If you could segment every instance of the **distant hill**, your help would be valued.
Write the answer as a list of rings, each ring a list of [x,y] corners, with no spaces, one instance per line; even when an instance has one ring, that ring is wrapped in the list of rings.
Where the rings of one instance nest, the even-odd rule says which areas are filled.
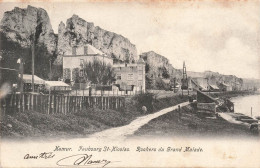
[[[161,89],[167,88],[166,83],[164,82],[165,77],[163,74],[166,69],[170,79],[176,78],[178,83],[179,81],[180,83],[182,76],[182,69],[177,69],[172,66],[167,58],[153,51],[148,51],[150,52],[145,52],[140,55],[144,60],[146,63],[146,76],[148,88]],[[243,88],[251,88],[255,86],[256,86],[260,87],[260,80],[254,79],[243,79],[238,77],[234,75],[224,75],[217,72],[209,71],[201,72],[187,71],[187,76],[193,78],[207,78],[209,79],[209,83],[214,83],[214,84],[223,82],[227,83],[231,85],[235,85],[235,83],[238,85],[243,86]],[[162,88],[158,87],[162,86]]]

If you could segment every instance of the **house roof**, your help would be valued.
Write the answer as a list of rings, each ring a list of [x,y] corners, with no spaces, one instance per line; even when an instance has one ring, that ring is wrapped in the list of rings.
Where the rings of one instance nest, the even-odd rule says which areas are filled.
[[[25,83],[32,83],[32,75],[28,74],[24,74],[23,77],[24,84]],[[46,81],[42,79],[35,75],[34,76],[34,83],[37,84],[44,84],[45,82]]]
[[[220,84],[227,87],[229,87],[230,85],[223,83]]]
[[[204,87],[201,86],[196,82],[192,79],[191,78],[191,82],[195,84],[197,86],[202,89]]]
[[[90,56],[94,56],[98,55],[101,56],[108,56],[105,53],[100,50],[89,44],[87,44],[83,46],[77,46],[72,47],[67,49],[64,54],[63,56]],[[73,54],[73,51],[74,47],[75,47],[76,51],[77,52]]]
[[[104,53],[93,46],[88,44],[86,45],[87,49],[87,55],[103,55]]]
[[[210,88],[211,87],[214,89],[219,89],[216,85],[210,84]]]
[[[145,63],[144,59],[140,57],[137,63],[140,64],[145,64]]]
[[[60,86],[63,87],[67,87],[71,86],[61,81],[45,81],[45,84],[50,87]]]
[[[209,95],[206,94],[198,90],[197,91],[197,95],[202,94],[200,95],[204,95],[203,96],[208,98],[208,100],[211,100],[213,102],[218,103],[218,100]]]

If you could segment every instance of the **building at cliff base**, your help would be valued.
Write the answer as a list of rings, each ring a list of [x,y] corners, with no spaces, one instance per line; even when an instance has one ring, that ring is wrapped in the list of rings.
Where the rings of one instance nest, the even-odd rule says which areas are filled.
[[[112,66],[114,71],[116,80],[114,83],[117,87],[119,91],[124,91],[126,94],[131,93],[131,94],[145,91],[145,61],[141,58],[135,63],[113,64],[113,59],[91,45],[87,44],[86,46],[74,47],[70,50],[66,51],[63,56],[63,81],[76,82],[76,76],[82,76],[79,74],[83,74],[84,69],[84,65],[87,66],[89,62],[93,62],[95,60],[101,62],[106,65]]]
[[[119,89],[122,90],[126,91],[143,92],[145,91],[145,63],[143,59],[141,58],[134,64],[115,64],[113,65],[114,71],[116,75],[116,85],[118,85]]]
[[[72,49],[65,52],[65,53],[63,56],[63,80],[65,81],[67,80],[76,82],[75,81],[75,79],[77,75],[74,74],[79,73],[79,75],[83,73],[83,69],[84,65],[89,64],[87,63],[92,62],[95,60],[102,62],[104,64],[112,66],[113,64],[113,59],[109,57],[101,51],[92,46],[88,44],[87,45],[78,47],[72,47]]]

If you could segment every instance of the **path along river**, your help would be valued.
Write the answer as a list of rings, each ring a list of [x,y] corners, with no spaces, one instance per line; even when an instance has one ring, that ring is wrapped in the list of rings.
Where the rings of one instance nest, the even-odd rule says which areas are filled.
[[[131,135],[141,127],[146,124],[153,119],[172,111],[178,108],[178,105],[183,106],[185,106],[189,104],[189,102],[186,102],[170,107],[159,111],[155,113],[146,115],[141,117],[139,117],[130,123],[130,124],[120,127],[113,128],[96,133],[90,136],[89,138],[101,139],[118,140],[122,140],[126,139],[128,135]]]
[[[114,140],[118,141],[119,140],[123,140],[127,138],[127,136],[132,135],[133,133],[153,119],[172,111],[178,108],[178,105],[170,107],[159,111],[155,113],[139,117],[130,123],[130,124],[120,127],[113,128],[96,133],[90,136],[89,138],[110,140]],[[252,110],[253,116],[260,116],[260,95],[250,95],[248,96],[244,96],[232,98],[233,103],[234,101],[235,107],[235,112],[238,113],[242,113],[249,116],[251,115],[251,108],[252,106]],[[189,104],[188,102],[184,102],[184,103],[179,104],[180,106],[184,106]]]

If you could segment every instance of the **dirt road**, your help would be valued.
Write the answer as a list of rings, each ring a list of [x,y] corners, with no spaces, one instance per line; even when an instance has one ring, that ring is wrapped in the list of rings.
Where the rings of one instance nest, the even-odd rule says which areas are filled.
[[[140,117],[139,117],[130,123],[130,124],[120,127],[113,128],[96,133],[90,136],[89,138],[98,139],[110,140],[114,140],[119,141],[117,140],[122,140],[126,139],[128,135],[131,135],[141,127],[146,124],[153,119],[172,111],[178,108],[178,105],[183,106],[185,106],[189,104],[189,102],[185,102],[168,108],[166,108],[155,113]]]

